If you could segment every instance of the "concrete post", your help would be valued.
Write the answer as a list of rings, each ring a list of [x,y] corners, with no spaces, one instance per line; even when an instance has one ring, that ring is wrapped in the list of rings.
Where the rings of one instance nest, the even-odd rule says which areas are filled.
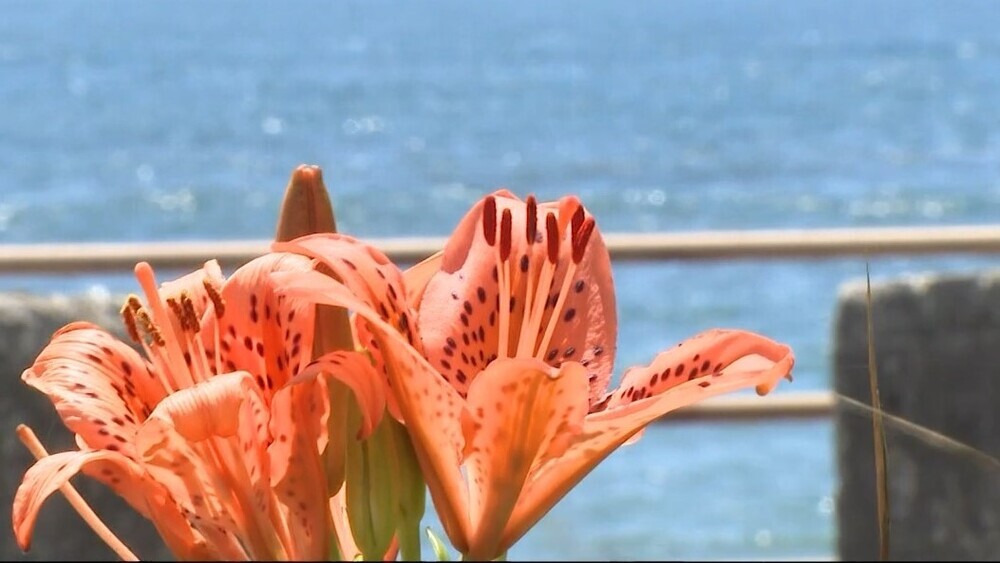
[[[28,367],[56,330],[67,323],[76,320],[88,320],[114,331],[121,337],[123,332],[117,312],[122,300],[98,296],[37,296],[21,293],[17,294],[0,294],[0,458],[3,462],[0,466],[0,560],[113,560],[118,559],[79,518],[59,492],[54,494],[43,507],[38,520],[31,550],[24,555],[16,545],[11,527],[11,507],[13,495],[26,469],[34,460],[16,438],[15,429],[20,422],[30,425],[51,453],[74,448],[71,436],[62,424],[48,398],[19,381],[21,372]],[[163,544],[151,523],[136,513],[108,489],[91,479],[82,476],[73,480],[74,485],[88,501],[105,523],[142,559],[171,560],[172,556]]]
[[[885,411],[965,444],[995,458],[1000,457],[1000,273],[968,276],[915,276],[888,283],[873,284],[874,332],[881,401]],[[894,560],[995,560],[1000,554],[1000,469],[974,452],[961,451],[942,442],[887,421],[888,470],[891,523],[890,557]],[[840,560],[873,560],[878,554],[871,416],[840,401],[835,417],[840,487],[837,503]],[[863,281],[842,287],[835,323],[833,388],[839,393],[869,405],[865,285]]]

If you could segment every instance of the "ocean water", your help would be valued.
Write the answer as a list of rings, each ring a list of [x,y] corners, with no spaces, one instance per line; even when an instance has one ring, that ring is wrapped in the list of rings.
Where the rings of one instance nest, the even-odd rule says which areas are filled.
[[[446,235],[473,202],[499,186],[549,199],[571,192],[580,195],[604,232],[995,223],[1000,214],[1000,13],[993,2],[759,0],[590,2],[315,2],[4,0],[0,9],[0,243],[268,238],[272,235],[277,205],[292,167],[304,162],[322,165],[343,231],[360,236]],[[819,422],[660,425],[601,465],[510,552],[515,559],[600,559],[833,557],[836,533],[832,499],[836,489],[832,426]],[[764,262],[616,264],[620,322],[618,372],[707,327],[730,326],[756,330],[795,346],[797,379],[783,390],[828,389],[832,322],[839,284],[865,275],[861,258]],[[41,291],[132,290],[127,276],[11,277],[0,278],[0,288]],[[987,258],[874,259],[873,279],[929,270],[969,271],[996,265]]]

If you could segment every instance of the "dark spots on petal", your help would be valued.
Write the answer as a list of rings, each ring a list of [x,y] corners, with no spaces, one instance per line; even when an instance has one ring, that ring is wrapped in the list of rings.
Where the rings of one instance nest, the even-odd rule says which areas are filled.
[[[463,313],[460,315],[460,319],[464,327],[469,327],[469,319],[467,314]]]
[[[568,358],[572,356],[575,352],[575,348],[571,346],[567,348],[566,348],[563,354],[563,358]]]
[[[450,370],[453,368],[452,367],[451,363],[447,360],[442,359],[441,361],[440,359],[440,363],[446,370]]]
[[[464,345],[468,346],[470,345],[470,341],[469,334],[467,333],[463,333],[462,336],[463,341]]]
[[[676,366],[675,371],[675,375],[679,377],[683,376],[685,369],[685,365],[682,363]]]
[[[559,349],[553,349],[548,352],[546,356],[546,360],[550,362],[554,360],[555,360],[559,353]]]
[[[451,295],[452,299],[455,300],[459,300],[460,298],[458,294],[454,292],[452,292]]]
[[[111,418],[112,423],[113,423],[119,426],[123,426],[124,425],[124,421],[122,418],[116,417]]]
[[[603,348],[600,346],[595,346],[593,350],[593,354],[596,358],[597,357],[603,354]]]
[[[496,314],[495,312],[491,312],[488,319],[488,322],[491,327],[495,326],[496,318]]]
[[[477,288],[477,297],[481,304],[485,304],[487,295],[485,289],[481,286]]]
[[[253,349],[253,343],[250,337],[246,336],[243,341],[244,346],[248,351],[252,351]]]
[[[711,365],[711,361],[706,359],[703,363],[701,367],[701,372],[705,373],[709,372]]]
[[[710,386],[710,382],[708,381],[702,381],[698,383],[699,386],[703,388],[706,388]]]
[[[563,319],[565,322],[569,322],[575,317],[576,313],[575,309],[573,308],[569,308],[565,313]]]
[[[582,279],[576,281],[574,286],[574,290],[577,294],[583,291],[585,287],[585,283]]]
[[[464,370],[459,369],[456,373],[456,378],[459,382],[464,384],[467,380],[467,375],[462,371]]]
[[[467,300],[463,303],[463,308],[466,313],[466,314],[471,315],[473,311],[471,303]]]
[[[654,373],[654,374],[650,380],[650,386],[654,386],[658,383],[659,377],[659,373]]]
[[[451,347],[447,346],[443,348],[443,351],[446,355],[450,357],[454,355],[454,349]]]
[[[133,371],[133,369],[131,365],[127,362],[126,361],[122,361],[121,363],[121,367],[125,375],[128,376],[132,375]]]
[[[480,342],[485,342],[485,332],[484,328],[481,324],[478,328],[477,333]]]
[[[521,257],[519,266],[521,272],[527,272],[529,267],[530,262],[528,257],[526,254]]]

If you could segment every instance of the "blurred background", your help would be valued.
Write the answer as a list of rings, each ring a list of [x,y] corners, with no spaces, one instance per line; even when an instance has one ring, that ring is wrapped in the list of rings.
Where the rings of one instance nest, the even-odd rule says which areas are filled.
[[[471,203],[499,186],[546,200],[577,193],[607,232],[995,223],[1000,207],[1000,13],[993,2],[892,0],[549,1],[394,3],[380,1],[344,2],[6,0],[0,16],[0,243],[260,239],[272,237],[276,213],[289,172],[301,162],[321,165],[344,232],[359,236],[447,235]],[[511,551],[511,559],[746,559],[835,557],[833,423],[821,421],[662,425],[648,430],[643,440],[612,455]],[[792,390],[830,389],[830,337],[837,287],[865,273],[863,259],[615,265],[620,327],[618,373],[702,329],[723,326],[757,330],[793,346],[798,360]],[[118,293],[134,290],[129,276],[1,277],[0,290]],[[965,258],[874,259],[873,279],[914,271],[976,271],[992,262]]]

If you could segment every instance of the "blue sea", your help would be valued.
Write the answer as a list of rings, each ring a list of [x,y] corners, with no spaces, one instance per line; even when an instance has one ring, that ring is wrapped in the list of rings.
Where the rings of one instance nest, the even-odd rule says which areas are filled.
[[[447,235],[472,202],[500,186],[548,200],[571,192],[580,195],[604,232],[628,232],[995,223],[1000,216],[1000,16],[996,2],[897,0],[741,0],[426,2],[7,0],[0,2],[0,243],[270,238],[287,176],[301,162],[321,165],[344,231],[359,236]],[[836,475],[832,424],[825,421],[658,425],[604,462],[510,552],[511,559],[754,559],[834,557]],[[831,338],[838,286],[865,275],[860,259],[615,264],[621,333],[618,372],[703,329],[719,326],[753,329],[795,346],[797,380],[778,391],[829,389]],[[131,291],[127,275],[53,278],[0,277],[0,288],[39,291]],[[873,259],[875,281],[908,272],[972,271],[996,265],[995,258]]]

